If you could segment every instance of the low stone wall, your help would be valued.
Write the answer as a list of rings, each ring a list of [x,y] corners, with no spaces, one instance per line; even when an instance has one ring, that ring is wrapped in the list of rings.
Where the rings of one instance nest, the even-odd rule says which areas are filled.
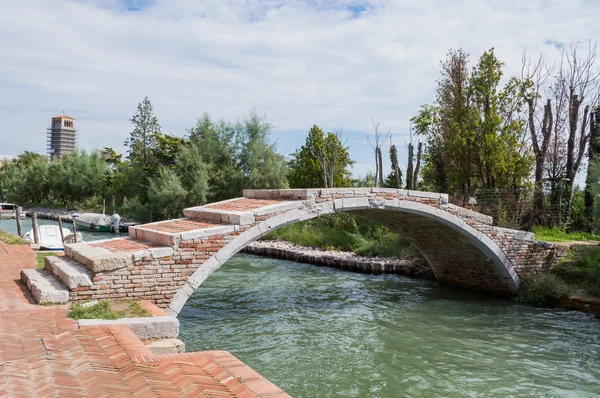
[[[26,215],[31,217],[33,211],[37,211],[37,217],[41,219],[46,219],[53,220],[57,221],[59,216],[61,216],[62,221],[72,223],[72,214],[76,214],[76,211],[72,211],[53,209],[38,207],[29,208],[25,209]]]
[[[348,252],[323,250],[314,248],[299,246],[289,242],[276,240],[274,241],[259,241],[249,244],[243,251],[247,253],[268,257],[342,269],[362,273],[385,274],[396,274],[434,280],[436,276],[423,258],[416,257],[408,259],[369,257],[360,256]]]

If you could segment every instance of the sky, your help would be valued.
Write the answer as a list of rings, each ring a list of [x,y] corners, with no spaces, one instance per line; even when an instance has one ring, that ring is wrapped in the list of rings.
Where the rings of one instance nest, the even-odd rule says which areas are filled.
[[[133,128],[129,120],[144,97],[149,96],[164,131],[183,136],[205,111],[216,119],[237,120],[254,109],[273,125],[271,137],[281,152],[288,155],[303,144],[310,127],[315,124],[327,131],[341,128],[355,164],[352,173],[359,177],[374,169],[374,159],[365,135],[373,132],[372,120],[379,122],[381,131],[391,131],[393,143],[398,146],[401,166],[406,164],[406,145],[409,140],[409,119],[417,113],[420,105],[433,101],[441,62],[450,48],[463,48],[474,61],[491,46],[505,65],[505,77],[519,72],[523,50],[535,59],[541,54],[551,61],[557,58],[562,45],[600,39],[600,0],[421,0],[417,1],[289,0],[0,0],[0,155],[15,155],[26,150],[46,153],[46,130],[51,117],[63,113],[77,118],[80,148],[89,150],[110,146],[124,153],[123,143]],[[385,151],[385,175],[391,169]]]

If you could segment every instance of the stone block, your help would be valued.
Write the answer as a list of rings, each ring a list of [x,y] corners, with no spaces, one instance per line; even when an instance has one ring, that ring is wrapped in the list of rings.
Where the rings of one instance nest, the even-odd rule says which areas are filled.
[[[143,341],[147,348],[155,355],[163,355],[178,354],[185,353],[185,344],[181,340],[177,339],[160,339],[158,340],[147,340]]]
[[[125,325],[130,328],[135,335],[140,339],[144,340],[149,339],[154,339],[177,338],[179,333],[179,322],[177,318],[170,316],[160,316],[156,317],[132,318],[125,318],[114,320],[88,319],[83,319],[78,321],[79,327],[94,326],[121,325]]]
[[[67,288],[46,269],[25,269],[21,271],[21,280],[24,282],[31,292],[35,300],[39,303],[47,303],[58,304],[67,303],[69,300],[69,292]]]
[[[87,267],[67,258],[55,256],[49,256],[45,258],[45,268],[47,269],[64,283],[70,289],[86,286],[92,286],[92,274]]]

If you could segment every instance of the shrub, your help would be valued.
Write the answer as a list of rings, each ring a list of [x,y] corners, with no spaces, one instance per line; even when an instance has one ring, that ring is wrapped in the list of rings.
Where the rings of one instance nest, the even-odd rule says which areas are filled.
[[[545,273],[530,278],[522,279],[521,286],[517,297],[517,301],[528,304],[543,305],[548,305],[558,298],[569,294],[569,288],[566,283],[554,274]]]

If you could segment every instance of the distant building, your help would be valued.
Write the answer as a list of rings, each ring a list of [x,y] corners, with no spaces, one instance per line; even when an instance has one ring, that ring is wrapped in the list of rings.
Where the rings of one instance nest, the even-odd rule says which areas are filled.
[[[74,152],[77,146],[77,131],[76,129],[75,118],[63,114],[58,116],[52,117],[51,121],[51,125],[47,130],[47,149],[50,160],[59,159],[62,155]]]

